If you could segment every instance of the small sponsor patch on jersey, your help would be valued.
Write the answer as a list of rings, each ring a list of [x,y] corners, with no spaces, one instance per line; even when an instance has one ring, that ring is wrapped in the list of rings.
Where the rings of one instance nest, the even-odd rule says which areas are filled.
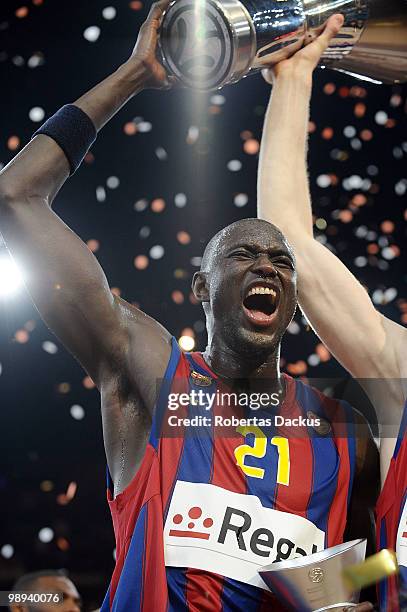
[[[330,422],[318,415],[312,411],[307,411],[307,418],[319,421],[319,425],[313,425],[313,429],[317,432],[318,435],[325,436],[330,434],[332,429]]]
[[[264,507],[257,496],[235,493],[211,484],[177,481],[173,494],[164,529],[165,559],[166,566],[191,567],[214,573],[268,590],[257,571],[263,566],[275,562],[305,556],[324,549],[325,533],[307,519],[296,515]]]
[[[193,370],[190,374],[193,384],[203,387],[207,387],[212,385],[213,381],[211,377],[204,375],[201,374]]]

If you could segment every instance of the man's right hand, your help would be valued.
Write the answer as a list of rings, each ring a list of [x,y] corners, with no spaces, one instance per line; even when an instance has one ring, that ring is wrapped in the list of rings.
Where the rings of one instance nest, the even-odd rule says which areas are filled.
[[[261,71],[264,78],[268,83],[272,84],[278,76],[284,73],[291,75],[296,74],[305,76],[309,76],[317,66],[320,59],[332,40],[338,33],[344,22],[344,17],[340,14],[336,14],[331,16],[321,30],[320,34],[311,42],[306,44],[292,56],[280,62],[268,69]]]
[[[63,222],[51,209],[53,199],[70,174],[68,160],[58,141],[40,133],[0,172],[0,231],[10,252],[25,274],[26,286],[45,323],[82,365],[101,391],[104,436],[108,462],[116,493],[122,491],[134,477],[144,453],[156,399],[156,381],[163,378],[170,357],[172,344],[170,334],[154,320],[130,304],[113,296],[104,272],[92,252]],[[127,101],[146,87],[167,87],[168,81],[164,68],[156,58],[158,31],[164,10],[170,4],[168,0],[153,6],[141,29],[132,57],[100,83],[75,101],[75,105],[86,113],[98,132]],[[66,133],[64,126],[65,138],[75,139],[75,134]]]
[[[164,12],[172,0],[161,0],[152,5],[148,17],[141,27],[139,33],[137,41],[131,57],[127,63],[135,62],[136,65],[142,65],[146,72],[145,76],[146,80],[145,86],[151,88],[160,89],[164,88],[167,89],[172,86],[171,78],[167,74],[165,69],[157,58],[157,53],[158,31],[161,24]]]

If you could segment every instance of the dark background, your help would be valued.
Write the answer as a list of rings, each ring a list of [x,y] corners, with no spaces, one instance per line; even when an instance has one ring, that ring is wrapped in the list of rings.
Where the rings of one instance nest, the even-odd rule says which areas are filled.
[[[126,299],[137,304],[179,337],[185,328],[193,329],[198,349],[205,347],[202,310],[190,300],[190,280],[207,241],[221,227],[239,218],[255,216],[257,154],[247,154],[243,147],[248,138],[259,140],[270,89],[258,75],[218,92],[224,101],[202,93],[199,104],[188,91],[159,92],[147,90],[130,102],[105,129],[92,149],[92,155],[59,194],[54,209],[83,240],[98,240],[97,256],[111,284]],[[89,607],[100,605],[113,568],[114,539],[105,497],[105,465],[97,390],[84,387],[85,374],[46,328],[23,290],[14,296],[0,299],[0,553],[6,544],[14,547],[11,558],[0,555],[0,589],[7,589],[22,572],[52,567],[67,567]],[[310,178],[315,214],[328,224],[320,234],[368,289],[379,310],[400,324],[407,324],[405,235],[407,173],[406,86],[377,86],[329,70],[316,72],[310,143]],[[14,2],[3,0],[0,5],[0,162],[5,165],[40,126],[29,119],[30,108],[43,107],[46,118],[114,70],[129,55],[149,6],[127,1],[42,0]],[[283,368],[292,374],[312,377],[342,377],[343,369],[325,353],[299,312],[283,344]],[[137,270],[132,262],[137,254],[148,255],[153,245],[163,245],[166,254],[159,260],[150,259],[146,270]],[[151,131],[125,135],[124,125],[143,120],[152,124]],[[102,29],[97,42],[86,41],[82,32],[94,24]],[[354,175],[370,181],[348,191],[342,183]],[[77,493],[68,503],[61,497],[72,481],[77,484]],[[48,526],[55,533],[49,543],[40,542],[38,532]],[[82,420],[73,419],[69,408],[80,404],[86,413]],[[317,185],[318,175],[331,175],[332,185],[324,189]],[[103,18],[102,9],[112,5],[118,13],[112,21]],[[248,204],[240,209],[233,202],[237,193],[248,195]],[[161,197],[166,203],[162,213],[152,212],[151,203]],[[390,119],[385,126],[375,122],[376,112],[385,111]],[[192,125],[200,128],[196,143],[186,143]],[[173,198],[180,193],[186,194],[187,206],[178,209]],[[43,342],[52,341],[59,350],[53,355],[43,350]],[[180,230],[189,233],[190,244],[180,244],[176,236]],[[241,160],[242,168],[234,173],[227,168],[229,160]],[[110,176],[119,177],[120,185],[114,190],[105,185]],[[145,198],[147,209],[137,212],[133,204]],[[96,188],[105,188],[106,201],[97,201]],[[183,304],[174,303],[172,291],[182,292]],[[355,127],[353,140],[343,133],[345,126]],[[388,232],[382,221],[393,221],[395,230]],[[158,148],[166,150],[167,159],[157,157]],[[33,56],[41,58],[40,65],[33,67]],[[13,135],[21,144],[13,149]],[[389,260],[389,245],[395,257]],[[0,257],[7,252],[0,245]]]

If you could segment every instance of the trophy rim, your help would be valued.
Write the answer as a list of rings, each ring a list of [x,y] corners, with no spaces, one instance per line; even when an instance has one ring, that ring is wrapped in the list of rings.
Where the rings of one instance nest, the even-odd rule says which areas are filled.
[[[275,572],[283,570],[293,570],[303,568],[326,561],[340,555],[349,550],[367,542],[367,538],[360,538],[325,549],[311,555],[303,556],[300,563],[298,556],[297,558],[279,562],[264,566],[258,570],[260,576],[264,573]]]
[[[221,71],[221,77],[217,76],[216,79],[212,78],[209,83],[199,84],[200,77],[185,76],[174,62],[171,55],[168,51],[166,39],[171,24],[171,20],[175,19],[178,11],[184,11],[194,7],[194,0],[184,0],[181,7],[181,2],[173,0],[164,13],[160,31],[159,43],[164,62],[166,66],[177,79],[188,87],[198,90],[205,91],[210,91],[218,89],[222,86],[219,82],[226,79],[230,72],[233,61],[233,43],[234,41],[233,32],[222,5],[220,4],[219,0],[206,0],[206,5],[210,5],[218,14],[222,20],[228,34],[228,40],[229,48],[228,57]]]
[[[227,35],[223,40],[228,49],[218,74],[209,78],[204,78],[201,84],[201,76],[186,76],[174,62],[168,48],[167,40],[171,22],[177,15],[176,11],[183,11],[194,7],[194,0],[173,0],[165,11],[160,30],[159,45],[163,61],[166,67],[178,80],[190,88],[205,92],[215,91],[230,83],[236,82],[250,72],[250,65],[256,49],[256,34],[252,20],[247,9],[241,0],[205,0],[206,4],[220,20],[225,28]],[[247,50],[250,46],[250,56],[247,56]],[[167,16],[171,13],[171,17]]]

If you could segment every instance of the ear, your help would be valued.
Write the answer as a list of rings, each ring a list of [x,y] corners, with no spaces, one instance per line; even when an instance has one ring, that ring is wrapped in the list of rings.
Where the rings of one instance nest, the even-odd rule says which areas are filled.
[[[192,282],[192,290],[196,299],[200,302],[209,302],[209,293],[207,285],[207,276],[205,272],[198,271],[194,274]]]

